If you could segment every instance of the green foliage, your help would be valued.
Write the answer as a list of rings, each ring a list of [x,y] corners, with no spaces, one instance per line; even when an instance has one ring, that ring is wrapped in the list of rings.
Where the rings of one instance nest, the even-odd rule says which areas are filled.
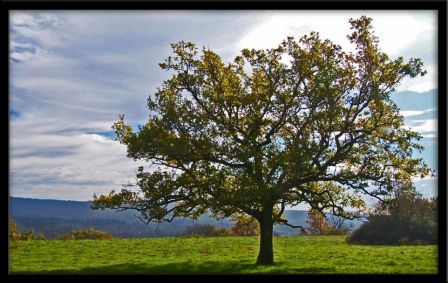
[[[83,240],[87,239],[94,240],[109,240],[113,238],[111,234],[103,231],[97,230],[92,228],[86,229],[88,230],[73,231],[62,236],[57,239],[62,240]]]
[[[417,142],[422,136],[404,126],[404,119],[390,95],[405,77],[413,78],[425,74],[421,60],[414,58],[405,63],[402,57],[392,59],[380,50],[370,18],[363,16],[358,19],[350,19],[351,30],[348,39],[355,48],[355,52],[346,52],[339,46],[313,32],[298,39],[289,37],[275,48],[263,50],[243,49],[232,63],[225,64],[217,53],[204,47],[200,51],[193,43],[182,41],[171,44],[173,52],[159,67],[173,74],[148,98],[149,120],[135,132],[125,122],[123,114],[113,126],[118,141],[127,146],[127,156],[134,159],[149,161],[160,169],[147,171],[141,166],[136,176],[138,189],[124,188],[119,192],[111,191],[108,195],[94,196],[92,207],[96,209],[137,209],[145,222],[171,221],[175,217],[198,217],[207,211],[219,218],[245,213],[258,220],[263,231],[272,238],[272,225],[276,223],[288,224],[283,212],[286,205],[309,204],[313,209],[348,218],[360,217],[365,205],[362,197],[366,195],[378,198],[388,195],[397,182],[427,175],[431,172],[421,158],[413,158],[412,153],[424,149]],[[262,258],[259,262],[272,263],[272,252],[267,252]],[[287,65],[281,61],[284,57],[291,59]],[[266,249],[271,249],[268,241],[264,241]],[[344,211],[349,206],[354,212]]]
[[[253,258],[257,256],[258,241],[257,237],[219,237],[183,238],[179,237],[134,239],[114,239],[107,241],[96,240],[86,241],[20,241],[18,248],[12,249],[10,255],[10,270],[13,274],[22,273],[96,274],[150,274],[241,273],[275,273],[310,274],[319,273],[354,274],[396,274],[414,274],[437,273],[437,246],[431,245],[409,246],[374,246],[347,244],[342,236],[299,236],[295,237],[275,237],[274,242],[276,265],[258,266],[253,263]]]
[[[438,198],[426,199],[411,186],[408,184],[403,187],[396,190],[392,198],[387,201],[378,205],[376,209],[368,218],[368,222],[364,224],[352,233],[348,239],[349,242],[371,244],[420,244],[424,243],[437,244],[438,238],[438,223],[437,212]]]

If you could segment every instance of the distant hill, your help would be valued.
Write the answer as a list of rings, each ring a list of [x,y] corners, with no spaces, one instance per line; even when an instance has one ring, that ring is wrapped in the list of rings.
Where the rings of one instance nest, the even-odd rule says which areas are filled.
[[[115,237],[125,237],[129,238],[138,237],[153,237],[174,236],[183,232],[189,225],[198,224],[211,224],[219,227],[232,228],[233,222],[229,219],[224,219],[219,221],[207,215],[201,216],[198,220],[194,220],[186,218],[179,218],[170,223],[162,223],[159,225],[153,223],[146,225],[139,220],[137,216],[137,212],[131,210],[118,212],[110,209],[102,210],[92,210],[90,207],[91,202],[36,199],[20,198],[10,197],[10,214],[14,219],[21,230],[26,230],[33,229],[37,234],[42,233],[49,239],[53,239],[73,230],[94,228],[106,231],[110,233]],[[292,224],[299,225],[304,225],[307,217],[306,211],[290,210],[286,210],[285,215]],[[282,225],[275,225],[274,230],[276,234],[282,236],[297,235],[298,230]]]
[[[155,223],[145,224],[137,217],[138,212],[130,210],[120,212],[108,209],[102,210],[93,210],[90,208],[91,202],[34,199],[10,197],[10,215],[14,218],[20,229],[26,230],[30,229],[34,229],[36,233],[43,233],[47,238],[52,239],[76,229],[82,229],[95,228],[109,232],[116,237],[155,237],[172,236],[177,235],[183,232],[187,226],[197,223],[206,224],[212,224],[221,227],[231,228],[232,224],[230,220],[217,221],[207,215],[203,215],[199,220],[194,220],[186,218],[179,218],[170,223],[162,223],[158,225]]]
[[[49,218],[72,219],[96,220],[101,219],[114,219],[127,222],[135,222],[135,212],[129,211],[118,212],[113,210],[105,209],[107,210],[94,210],[90,209],[91,201],[67,201],[63,200],[41,199],[18,198],[12,197],[10,199],[10,212],[13,217]]]

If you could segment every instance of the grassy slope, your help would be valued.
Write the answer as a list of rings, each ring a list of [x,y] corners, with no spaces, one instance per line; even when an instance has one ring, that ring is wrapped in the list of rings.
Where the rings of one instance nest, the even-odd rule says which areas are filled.
[[[437,246],[368,246],[347,244],[341,236],[305,236],[299,237],[274,238],[275,265],[264,267],[254,265],[258,251],[258,237],[169,238],[96,240],[62,241],[24,241],[10,249],[10,273],[48,272],[55,273],[437,273]]]

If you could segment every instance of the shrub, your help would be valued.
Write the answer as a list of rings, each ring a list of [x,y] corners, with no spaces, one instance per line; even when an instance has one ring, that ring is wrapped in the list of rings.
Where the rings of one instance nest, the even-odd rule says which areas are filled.
[[[219,228],[216,231],[217,236],[230,236],[231,234],[229,230],[230,229],[227,229],[223,227]]]
[[[38,235],[35,239],[36,240],[46,240],[46,238],[42,233]]]
[[[15,222],[12,218],[9,218],[9,224],[8,222],[9,229],[8,227],[9,233],[9,237],[11,245],[13,248],[17,247],[19,241],[21,237],[21,233],[17,226]]]
[[[188,226],[181,235],[186,236],[227,236],[229,233],[227,229],[225,228],[219,228],[213,225],[207,224],[193,224],[195,225]]]
[[[62,240],[83,240],[87,239],[104,240],[111,239],[113,238],[111,234],[109,233],[91,228],[86,230],[73,231],[62,236],[57,239]]]
[[[14,220],[10,217],[9,220],[9,239],[13,241],[17,241],[21,239],[21,233],[17,226],[17,225]]]
[[[413,187],[408,185],[403,187],[399,190],[395,191],[393,197],[385,202],[379,203],[373,213],[368,217],[368,221],[362,225],[347,238],[347,241],[353,243],[376,244],[436,244],[438,240],[437,229],[438,224],[437,215],[437,206],[438,198],[428,199],[423,198],[421,194],[417,193]]]
[[[28,231],[24,232],[20,231],[17,225],[11,216],[9,219],[9,238],[15,246],[19,240],[45,240],[45,236],[42,234],[38,234],[40,235],[36,236],[34,230],[32,229]]]
[[[75,236],[71,233],[67,233],[69,234],[66,234],[56,239],[59,240],[75,240]]]
[[[433,222],[426,222],[414,217],[387,215],[374,215],[369,217],[368,221],[355,231],[348,237],[348,241],[353,243],[374,244],[421,244],[425,243],[429,244],[433,244],[437,243],[437,225]]]
[[[34,240],[35,238],[34,230],[32,229],[26,232],[22,233],[21,238],[21,240]]]

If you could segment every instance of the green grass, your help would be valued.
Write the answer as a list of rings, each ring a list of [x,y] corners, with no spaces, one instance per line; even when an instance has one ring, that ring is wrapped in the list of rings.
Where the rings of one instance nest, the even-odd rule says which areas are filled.
[[[254,265],[258,252],[258,237],[252,237],[166,238],[62,241],[23,241],[10,249],[10,273],[78,273],[82,274],[103,273],[230,273],[299,273],[303,274],[318,273],[437,273],[437,245],[407,246],[371,246],[347,244],[342,236],[301,236],[297,237],[274,238],[275,265],[269,266],[258,266]]]

